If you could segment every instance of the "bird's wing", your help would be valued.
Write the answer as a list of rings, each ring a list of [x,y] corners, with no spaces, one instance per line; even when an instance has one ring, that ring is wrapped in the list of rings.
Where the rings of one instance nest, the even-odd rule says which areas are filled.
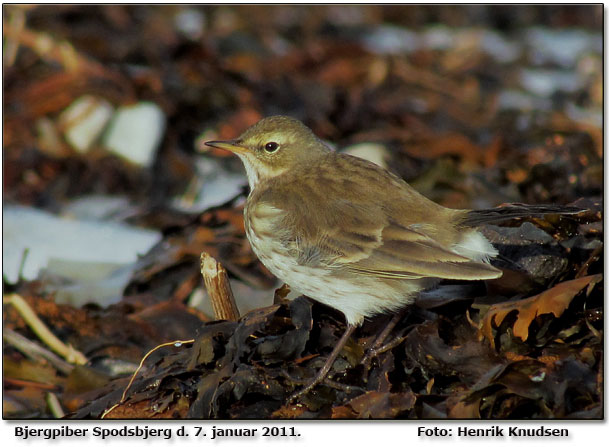
[[[348,269],[360,273],[385,278],[415,278],[430,277],[461,280],[490,279],[501,276],[501,271],[486,263],[475,261],[456,253],[449,247],[444,247],[427,235],[411,228],[404,227],[394,223],[390,223],[382,228],[381,244],[372,250],[368,256],[348,265]]]
[[[395,279],[415,279],[427,277],[466,280],[495,278],[501,276],[501,271],[488,264],[471,260],[452,251],[450,247],[443,246],[429,235],[431,225],[427,225],[423,222],[405,226],[390,220],[380,204],[371,206],[372,202],[365,197],[354,195],[349,199],[331,200],[312,200],[311,196],[289,197],[279,194],[261,199],[252,210],[253,214],[266,214],[271,232],[278,236],[285,249],[303,265],[320,266],[345,270],[380,278]],[[269,209],[276,211],[269,214]]]

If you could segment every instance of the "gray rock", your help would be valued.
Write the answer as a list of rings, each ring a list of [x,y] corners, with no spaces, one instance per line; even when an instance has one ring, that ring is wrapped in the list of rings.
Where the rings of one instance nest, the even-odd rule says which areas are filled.
[[[525,222],[519,227],[502,227],[491,225],[481,228],[482,233],[488,238],[499,251],[499,255],[493,263],[498,267],[524,273],[532,281],[539,284],[545,284],[565,271],[568,265],[567,252],[555,239],[544,231],[529,222]]]

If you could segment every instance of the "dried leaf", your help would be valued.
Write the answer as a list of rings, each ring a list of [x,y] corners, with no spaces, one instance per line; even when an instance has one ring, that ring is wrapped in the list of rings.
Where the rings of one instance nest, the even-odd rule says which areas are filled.
[[[376,418],[394,418],[403,412],[412,408],[416,400],[415,394],[411,392],[403,393],[386,393],[374,391],[370,391],[349,401],[346,405],[332,408],[332,418],[358,418],[363,419]]]
[[[463,394],[454,394],[456,395],[449,396],[446,401],[447,411],[447,416],[451,419],[480,419],[480,407],[481,399],[474,399],[470,402],[465,400]]]
[[[491,306],[483,320],[482,327],[479,332],[479,339],[485,337],[490,341],[493,348],[495,347],[494,337],[492,331],[493,322],[498,327],[507,315],[514,311],[518,311],[518,316],[514,326],[514,335],[524,341],[528,339],[528,328],[532,321],[539,315],[551,313],[556,317],[560,317],[575,296],[586,286],[597,283],[602,279],[602,275],[592,275],[561,283],[535,296],[515,302],[501,303]]]

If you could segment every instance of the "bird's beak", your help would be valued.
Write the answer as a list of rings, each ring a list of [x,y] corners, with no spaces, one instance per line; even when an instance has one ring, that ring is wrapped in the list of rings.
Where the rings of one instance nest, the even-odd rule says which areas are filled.
[[[226,141],[211,141],[205,142],[205,145],[212,147],[221,149],[229,151],[237,154],[244,153],[248,151],[248,149],[239,144],[238,140],[228,140]]]

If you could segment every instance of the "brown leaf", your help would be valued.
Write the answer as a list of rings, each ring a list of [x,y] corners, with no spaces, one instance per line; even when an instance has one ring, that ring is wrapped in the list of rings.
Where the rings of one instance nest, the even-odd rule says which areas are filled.
[[[272,414],[272,417],[276,419],[295,419],[303,415],[307,411],[307,407],[303,405],[287,405],[281,407]]]
[[[465,401],[463,392],[458,394],[452,395],[446,399],[447,413],[448,418],[453,419],[480,419],[480,398],[475,399],[471,402]]]
[[[135,403],[122,403],[106,416],[107,419],[154,419],[177,418],[186,418],[187,408],[182,405],[176,406],[177,415],[175,411],[165,411],[160,413],[155,411],[154,403],[150,400],[145,400]]]
[[[492,330],[493,323],[498,327],[509,313],[517,310],[518,316],[514,326],[514,335],[524,341],[528,339],[528,328],[532,321],[539,315],[551,313],[556,317],[560,317],[575,296],[585,287],[597,283],[602,279],[602,275],[592,275],[561,283],[552,288],[532,297],[514,302],[494,304],[484,317],[478,338],[487,337],[494,349],[495,345]]]
[[[332,418],[358,418],[363,419],[376,418],[394,418],[399,414],[409,409],[413,408],[416,398],[412,392],[402,393],[392,393],[384,392],[370,391],[349,401],[346,405],[332,408]]]

